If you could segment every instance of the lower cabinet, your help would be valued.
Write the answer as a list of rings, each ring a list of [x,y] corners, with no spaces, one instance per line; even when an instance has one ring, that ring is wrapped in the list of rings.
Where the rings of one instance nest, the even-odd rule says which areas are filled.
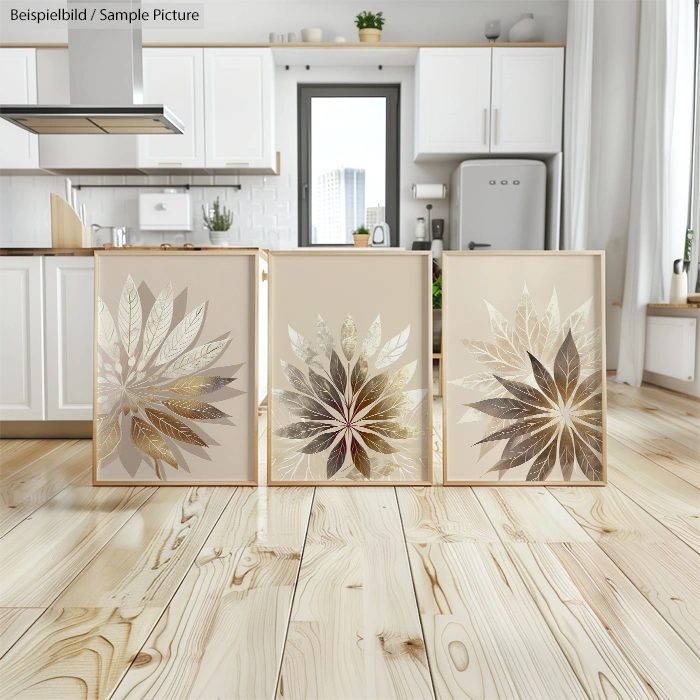
[[[43,258],[38,256],[7,257],[0,258],[0,297],[2,301],[2,312],[0,316],[0,420],[40,420],[44,419],[45,393],[43,352],[44,348],[44,331]]]
[[[91,420],[93,383],[94,263],[92,257],[4,256],[0,261],[0,294],[3,300],[3,312],[0,316],[0,420]]]
[[[91,420],[93,397],[93,337],[94,315],[94,261],[92,257],[71,257],[58,256],[44,258],[46,365],[46,420]]]

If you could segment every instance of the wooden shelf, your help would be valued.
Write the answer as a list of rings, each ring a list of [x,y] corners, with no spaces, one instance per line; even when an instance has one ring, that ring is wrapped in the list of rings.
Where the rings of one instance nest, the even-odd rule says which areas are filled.
[[[646,306],[649,308],[682,309],[690,308],[691,309],[700,308],[700,304],[677,304],[655,303],[650,303]]]

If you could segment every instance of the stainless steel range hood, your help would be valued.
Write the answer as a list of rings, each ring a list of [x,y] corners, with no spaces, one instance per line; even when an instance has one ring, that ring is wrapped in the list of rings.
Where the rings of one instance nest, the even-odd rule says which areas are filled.
[[[140,22],[121,28],[69,28],[70,105],[0,105],[0,117],[28,131],[39,134],[184,134],[184,124],[164,105],[144,105],[142,85],[142,35]],[[129,0],[133,11],[140,9],[140,0]],[[126,3],[122,0],[106,0],[106,2],[119,2],[121,11]],[[78,0],[69,0],[68,5],[77,4]]]

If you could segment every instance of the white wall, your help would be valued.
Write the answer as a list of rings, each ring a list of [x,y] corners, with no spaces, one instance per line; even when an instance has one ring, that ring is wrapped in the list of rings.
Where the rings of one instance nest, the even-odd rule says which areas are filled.
[[[630,192],[632,172],[632,144],[636,87],[637,45],[639,3],[618,0],[595,3],[592,109],[593,113],[591,141],[591,184],[589,210],[588,249],[606,249],[606,343],[607,369],[616,369],[619,350],[621,308],[611,304],[623,299],[630,207]]]
[[[484,24],[487,19],[502,19],[502,39],[507,38],[507,32],[523,12],[533,12],[542,25],[544,41],[564,41],[566,30],[566,0],[383,0],[369,4],[363,0],[255,0],[247,2],[224,0],[204,0],[205,21],[203,29],[180,29],[156,30],[147,26],[142,34],[144,42],[266,42],[270,32],[299,32],[304,27],[318,27],[324,29],[324,38],[331,40],[339,34],[351,41],[356,40],[355,15],[363,10],[383,11],[387,21],[384,31],[384,41],[433,42],[475,42],[484,40]],[[9,8],[17,4],[10,0],[1,0],[0,42],[67,42],[67,29],[57,24],[45,28],[9,21]],[[46,0],[38,5],[44,7],[58,4],[58,0]],[[150,0],[141,0],[146,6]]]

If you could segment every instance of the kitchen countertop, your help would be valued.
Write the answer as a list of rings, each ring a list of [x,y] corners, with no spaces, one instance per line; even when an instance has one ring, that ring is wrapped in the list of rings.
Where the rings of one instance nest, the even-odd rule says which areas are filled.
[[[165,248],[161,246],[130,246],[122,248],[118,247],[74,248],[0,248],[0,256],[42,256],[93,256],[95,251],[103,251],[107,250],[114,251],[124,250],[177,251],[225,250],[259,250],[266,255],[267,250],[263,248],[253,247],[249,247],[197,246],[191,245],[189,246],[172,246]]]

